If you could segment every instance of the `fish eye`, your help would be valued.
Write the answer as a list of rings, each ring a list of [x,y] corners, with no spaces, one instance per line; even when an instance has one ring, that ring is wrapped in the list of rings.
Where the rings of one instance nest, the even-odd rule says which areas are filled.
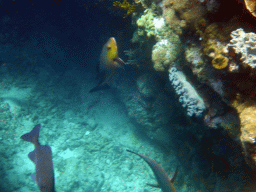
[[[106,48],[109,50],[112,48],[110,46]]]

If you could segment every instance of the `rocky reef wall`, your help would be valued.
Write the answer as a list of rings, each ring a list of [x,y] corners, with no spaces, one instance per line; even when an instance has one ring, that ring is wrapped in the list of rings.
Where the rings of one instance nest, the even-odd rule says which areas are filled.
[[[133,51],[146,56],[142,59],[130,58],[142,72],[137,79],[137,90],[135,94],[129,96],[125,103],[128,109],[128,113],[135,121],[141,125],[148,136],[155,141],[159,141],[162,145],[175,149],[182,165],[185,177],[181,186],[184,191],[253,191],[256,169],[255,125],[256,93],[255,52],[256,32],[255,27],[256,19],[248,7],[248,2],[197,0],[192,1],[182,0],[166,0],[162,1],[152,0],[135,1],[136,8],[132,16],[133,24],[136,29],[132,41],[139,44],[140,49]],[[228,13],[230,3],[233,3],[233,9]]]

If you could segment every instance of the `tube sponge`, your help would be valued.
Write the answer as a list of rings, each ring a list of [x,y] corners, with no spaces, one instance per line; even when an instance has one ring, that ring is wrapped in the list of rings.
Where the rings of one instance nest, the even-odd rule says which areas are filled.
[[[199,96],[197,92],[189,82],[187,81],[185,76],[183,72],[179,71],[177,71],[176,67],[172,67],[169,71],[169,81],[170,79],[172,85],[175,90],[175,91],[179,96],[179,101],[182,105],[183,107],[187,109],[187,115],[192,116],[194,115],[198,117],[202,115],[202,114],[205,109],[205,105],[203,99]]]

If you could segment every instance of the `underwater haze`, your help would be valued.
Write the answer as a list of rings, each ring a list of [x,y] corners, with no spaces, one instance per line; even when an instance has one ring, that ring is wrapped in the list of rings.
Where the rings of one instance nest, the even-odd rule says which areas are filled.
[[[225,5],[216,0],[212,1],[159,0],[139,1],[127,0],[48,0],[5,0],[0,3],[0,192],[143,192],[157,191],[170,192],[231,192],[254,191],[255,171],[253,153],[245,153],[253,149],[247,147],[243,130],[247,127],[243,122],[254,114],[254,108],[242,115],[247,105],[239,102],[251,101],[254,107],[255,73],[253,61],[249,68],[242,68],[242,60],[234,51],[229,54],[216,50],[216,46],[224,50],[224,46],[236,47],[233,43],[229,43],[231,31],[236,38],[241,31],[234,31],[239,27],[245,27],[241,24],[226,30],[226,36],[217,35],[215,22],[229,22],[234,16],[225,15],[221,17],[217,14],[223,14]],[[236,82],[236,74],[244,73],[250,78],[245,81]],[[201,22],[190,15],[198,13],[198,9],[201,13],[196,15]],[[239,71],[233,72],[235,67],[240,67]],[[244,33],[251,31],[246,27]],[[172,179],[169,183],[167,175]],[[254,90],[248,93],[247,89]]]

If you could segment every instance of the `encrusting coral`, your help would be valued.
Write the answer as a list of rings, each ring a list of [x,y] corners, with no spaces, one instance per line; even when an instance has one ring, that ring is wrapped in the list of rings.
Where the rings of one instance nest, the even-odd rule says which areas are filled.
[[[244,103],[239,103],[235,101],[234,103],[233,101],[233,107],[235,107],[238,111],[241,122],[241,133],[240,140],[241,140],[244,151],[245,158],[248,165],[255,170],[256,170],[256,102],[254,101],[247,101]]]
[[[163,3],[163,16],[165,19],[166,24],[170,27],[169,28],[173,29],[179,34],[181,34],[183,29],[187,28],[192,29],[194,29],[194,26],[196,22],[202,18],[206,14],[206,10],[199,4],[197,0],[164,0]],[[178,18],[177,14],[178,15],[180,16]]]

